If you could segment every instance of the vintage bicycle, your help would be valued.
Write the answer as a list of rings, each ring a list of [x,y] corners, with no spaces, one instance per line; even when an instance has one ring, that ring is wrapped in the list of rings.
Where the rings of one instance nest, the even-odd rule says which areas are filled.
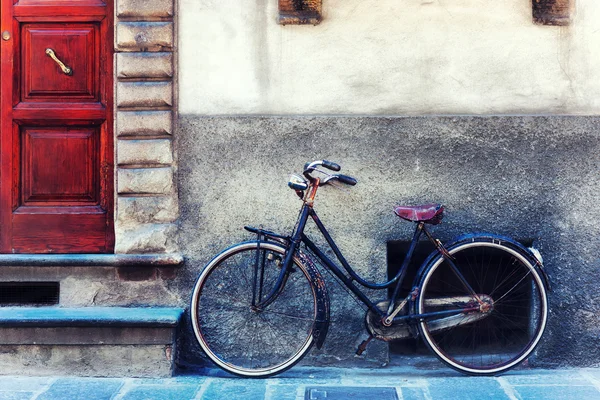
[[[495,375],[514,367],[526,359],[539,343],[546,325],[548,312],[547,290],[548,282],[539,252],[510,238],[491,234],[468,234],[444,244],[433,237],[427,226],[441,223],[444,209],[442,205],[398,206],[393,210],[402,219],[414,222],[416,226],[409,249],[397,274],[390,281],[378,283],[363,279],[351,267],[317,215],[314,205],[318,188],[336,182],[352,186],[357,183],[355,178],[337,173],[341,166],[326,160],[306,163],[302,175],[292,174],[287,185],[303,200],[298,219],[290,237],[254,227],[244,227],[256,235],[256,240],[236,244],[214,257],[202,271],[194,287],[190,308],[193,330],[202,349],[217,366],[236,375],[247,377],[268,377],[292,368],[315,344],[319,349],[325,341],[330,321],[330,306],[326,284],[316,265],[324,266],[368,308],[365,319],[369,337],[358,349],[360,354],[372,338],[386,340],[420,336],[437,357],[447,365],[461,372],[474,375]],[[423,263],[407,296],[401,289],[414,250],[423,233],[436,248]],[[304,231],[310,217],[342,266],[337,265]],[[382,301],[373,301],[359,287],[380,290],[386,295]]]

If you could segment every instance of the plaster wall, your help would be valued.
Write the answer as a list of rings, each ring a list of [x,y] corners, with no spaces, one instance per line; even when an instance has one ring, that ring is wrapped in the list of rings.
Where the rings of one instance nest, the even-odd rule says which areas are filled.
[[[596,23],[600,18],[600,3],[596,0],[578,0],[574,2],[571,25],[564,27],[533,25],[531,0],[460,0],[418,0],[396,1],[329,0],[323,4],[324,21],[318,26],[281,26],[277,24],[277,2],[262,0],[241,3],[236,0],[179,0],[179,29],[180,113],[185,114],[477,114],[527,114],[531,113],[600,114],[600,36]]]
[[[432,228],[435,235],[445,242],[462,233],[491,232],[530,242],[541,251],[552,285],[549,325],[538,351],[528,362],[533,366],[579,365],[591,366],[600,364],[599,316],[600,284],[599,212],[597,205],[599,180],[600,117],[473,117],[354,117],[322,116],[318,117],[188,116],[179,118],[180,149],[179,180],[181,212],[180,239],[187,263],[171,286],[185,298],[203,267],[219,251],[239,241],[253,239],[252,235],[242,229],[244,225],[261,226],[286,235],[292,231],[301,203],[286,184],[289,172],[299,172],[306,161],[324,158],[340,162],[343,173],[356,177],[360,183],[346,191],[324,186],[317,195],[315,209],[349,261],[363,277],[378,281],[386,279],[386,242],[396,240],[410,240],[413,225],[400,220],[392,211],[393,205],[441,202],[447,206],[443,223]],[[333,323],[323,351],[312,350],[308,363],[331,363],[339,366],[366,362],[385,363],[388,355],[384,343],[371,344],[365,357],[357,358],[353,355],[364,334],[364,311],[330,279]],[[184,362],[197,363],[202,354],[185,324],[180,354]],[[373,299],[385,299],[385,293],[371,293]]]

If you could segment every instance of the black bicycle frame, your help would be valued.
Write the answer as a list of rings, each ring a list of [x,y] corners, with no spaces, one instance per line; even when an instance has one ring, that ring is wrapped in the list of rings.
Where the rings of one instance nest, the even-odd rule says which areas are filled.
[[[257,307],[264,308],[274,301],[284,284],[286,279],[292,268],[293,258],[301,242],[305,244],[334,275],[362,302],[373,312],[382,317],[391,313],[400,294],[400,289],[406,274],[411,259],[420,237],[424,230],[430,240],[434,240],[426,229],[422,221],[417,224],[409,249],[397,274],[389,281],[382,283],[375,283],[365,280],[358,275],[348,263],[333,239],[315,212],[311,205],[305,203],[302,208],[293,234],[289,241],[289,246],[286,253],[282,269],[277,281],[264,302],[260,303]],[[311,240],[303,233],[309,217],[314,221],[318,229],[325,239],[346,272],[350,275],[349,277]],[[395,284],[394,292],[390,299],[390,303],[387,313],[378,308],[354,283],[355,281],[364,287],[371,289],[380,290],[389,288]],[[394,318],[394,321],[432,318],[452,315],[476,310],[475,309],[461,309],[440,311],[421,314],[410,314]],[[478,299],[478,296],[452,261],[439,249],[438,245],[434,242],[440,253],[447,261],[467,290]],[[264,262],[260,262],[258,254],[255,266],[255,274],[263,275],[258,269]]]

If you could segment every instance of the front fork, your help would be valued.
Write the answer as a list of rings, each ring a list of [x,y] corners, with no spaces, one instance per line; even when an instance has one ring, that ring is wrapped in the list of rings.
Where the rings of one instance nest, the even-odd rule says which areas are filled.
[[[270,292],[266,296],[265,301],[261,300],[263,295],[263,291],[264,265],[266,261],[266,255],[261,257],[260,242],[266,240],[266,235],[260,229],[257,233],[258,237],[258,246],[253,275],[253,295],[251,307],[256,310],[260,310],[270,305],[277,297],[283,288],[288,276],[293,270],[293,259],[301,240],[301,236],[307,221],[309,215],[310,207],[305,203],[301,211],[296,228],[292,237],[286,240],[289,244],[286,250],[283,263],[278,277]]]

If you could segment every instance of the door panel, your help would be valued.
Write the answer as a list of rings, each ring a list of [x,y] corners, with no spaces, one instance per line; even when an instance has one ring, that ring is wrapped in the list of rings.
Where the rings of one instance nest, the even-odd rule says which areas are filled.
[[[112,1],[84,0],[24,0],[18,1],[2,0],[1,15],[2,31],[9,30],[10,40],[0,40],[1,78],[0,119],[0,251],[18,253],[67,253],[112,252],[114,246],[113,207],[113,141],[112,60],[113,56]]]
[[[47,205],[51,203],[65,205],[99,205],[99,181],[100,173],[97,156],[99,149],[99,128],[74,128],[61,126],[54,128],[30,128],[26,127],[21,129],[21,174],[20,178],[21,186],[21,205]]]
[[[106,223],[104,213],[92,214],[87,212],[84,219],[73,213],[57,214],[26,214],[14,213],[13,218],[13,227],[12,253],[101,253],[105,251],[104,227]]]
[[[96,42],[98,35],[99,25],[87,24],[48,24],[22,24],[22,43],[21,47],[22,71],[22,101],[99,101],[98,89],[99,77],[99,47]],[[61,68],[67,68],[66,72]],[[62,67],[59,62],[63,63]]]

